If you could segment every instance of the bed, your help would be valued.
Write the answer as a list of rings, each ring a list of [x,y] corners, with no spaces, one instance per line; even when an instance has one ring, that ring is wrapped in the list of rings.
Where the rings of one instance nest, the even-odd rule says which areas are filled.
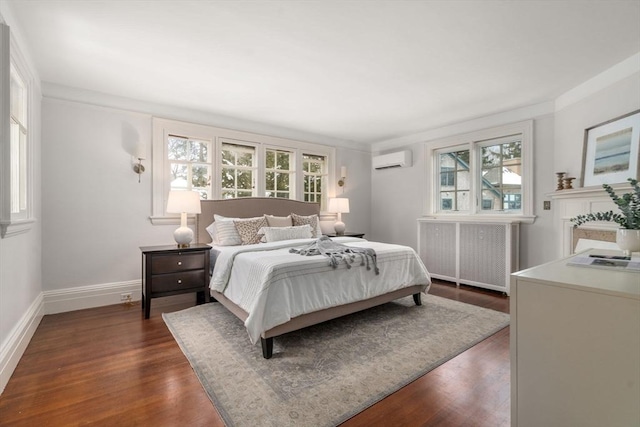
[[[244,322],[252,342],[261,341],[263,358],[270,359],[273,354],[273,338],[280,335],[411,295],[417,305],[421,305],[421,293],[428,291],[431,282],[429,274],[414,250],[405,246],[386,244],[350,237],[335,237],[332,241],[361,252],[374,249],[376,257],[356,256],[355,263],[341,262],[334,267],[324,255],[304,256],[291,252],[319,241],[316,236],[237,245],[233,244],[222,246],[213,243],[210,232],[215,218],[219,220],[258,218],[268,215],[279,218],[295,214],[307,219],[320,213],[318,204],[285,199],[263,198],[240,198],[220,200],[205,200],[201,202],[201,213],[196,218],[196,239],[198,243],[206,243],[212,246],[211,296]],[[375,274],[375,263],[379,266],[379,274]],[[245,221],[237,220],[238,227]],[[289,228],[299,229],[306,226]]]

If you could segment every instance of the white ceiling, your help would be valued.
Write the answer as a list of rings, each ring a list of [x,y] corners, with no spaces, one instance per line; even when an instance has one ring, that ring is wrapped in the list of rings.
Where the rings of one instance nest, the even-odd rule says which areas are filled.
[[[640,0],[614,1],[485,1],[146,1],[7,0],[24,34],[42,81],[92,91],[195,110],[350,141],[373,143],[551,100],[640,51]]]

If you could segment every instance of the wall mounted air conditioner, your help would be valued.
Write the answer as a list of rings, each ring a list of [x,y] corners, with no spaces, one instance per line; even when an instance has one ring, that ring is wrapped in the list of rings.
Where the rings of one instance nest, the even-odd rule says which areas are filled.
[[[378,155],[373,157],[372,162],[373,168],[377,170],[390,168],[405,167],[412,167],[412,150],[403,150],[405,151],[396,152],[382,155]]]

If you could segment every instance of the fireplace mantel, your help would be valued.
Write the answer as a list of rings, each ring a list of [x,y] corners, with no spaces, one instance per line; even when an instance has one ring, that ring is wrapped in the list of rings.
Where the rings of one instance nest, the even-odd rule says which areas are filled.
[[[552,208],[554,212],[554,227],[557,238],[556,245],[558,257],[565,257],[572,254],[574,245],[573,238],[573,223],[569,220],[578,215],[612,210],[617,211],[617,207],[602,187],[587,187],[568,190],[561,190],[550,193],[546,196],[552,199]],[[617,224],[612,222],[589,222],[579,228],[588,230],[603,231],[614,231],[619,228]],[[631,188],[628,183],[612,185],[617,194],[629,192]]]

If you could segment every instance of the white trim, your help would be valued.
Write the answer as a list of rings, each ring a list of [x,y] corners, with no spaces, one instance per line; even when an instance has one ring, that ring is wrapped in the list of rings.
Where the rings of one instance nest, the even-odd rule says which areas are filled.
[[[10,75],[5,75],[5,71],[10,73],[11,64],[24,81],[27,99],[26,136],[26,193],[27,203],[26,210],[17,217],[11,213],[11,183],[10,170],[11,162],[9,121],[8,116],[10,106],[8,101],[10,97],[3,97],[0,113],[2,117],[0,124],[3,130],[0,139],[2,148],[0,154],[0,169],[3,171],[0,180],[0,237],[5,238],[28,232],[36,221],[34,217],[34,133],[35,129],[34,122],[35,88],[38,83],[26,57],[24,56],[9,27],[3,25],[1,41],[2,45],[2,56],[0,70],[0,88],[3,93],[8,93],[10,89]],[[8,53],[9,64],[5,64],[7,57]]]
[[[46,315],[110,305],[122,304],[121,293],[131,293],[132,297],[132,301],[141,301],[141,280],[132,280],[129,281],[99,284],[46,291],[43,292],[44,302],[44,311]],[[153,299],[153,307],[159,307],[191,301],[195,302],[195,293],[183,294],[172,296]],[[141,309],[138,306],[138,310],[142,313]]]
[[[0,394],[2,393],[19,362],[36,330],[44,314],[43,294],[40,293],[22,317],[9,336],[3,347],[0,350]]]
[[[590,96],[636,73],[640,72],[640,52],[639,52],[579,85],[556,98],[555,103],[555,111],[557,112]]]
[[[452,136],[438,140],[427,142],[424,150],[425,164],[432,167],[425,167],[425,188],[430,189],[430,195],[423,196],[423,215],[432,217],[445,218],[455,218],[473,221],[481,221],[485,218],[490,221],[500,220],[504,219],[508,221],[512,219],[517,222],[531,223],[535,221],[533,202],[534,187],[533,174],[533,154],[534,134],[533,119],[519,122]],[[472,163],[478,157],[473,155],[473,151],[480,141],[484,141],[515,134],[522,134],[522,210],[520,214],[512,213],[499,214],[476,212],[477,207],[473,204],[472,213],[467,212],[459,213],[445,213],[437,210],[438,187],[439,181],[435,174],[439,167],[437,163],[437,152],[444,150],[469,149]],[[475,200],[479,191],[476,174],[475,167],[471,169],[471,184],[470,193]]]

